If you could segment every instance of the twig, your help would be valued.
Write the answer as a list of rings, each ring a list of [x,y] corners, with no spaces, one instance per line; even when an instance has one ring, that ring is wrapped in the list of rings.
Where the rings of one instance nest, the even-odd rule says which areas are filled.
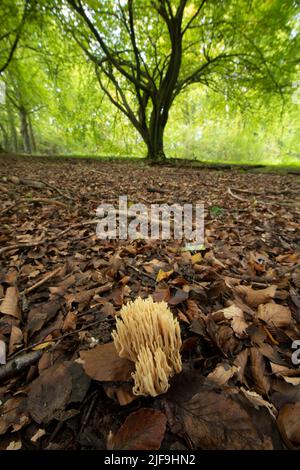
[[[4,215],[4,214],[17,205],[17,204],[16,200],[15,202],[11,204],[7,207],[3,209],[0,213],[0,216]]]
[[[87,329],[90,327],[106,321],[107,322],[115,320],[114,318],[105,318],[90,323],[84,326],[77,330],[70,332],[64,334],[58,337],[52,339],[48,341],[42,340],[29,346],[23,348],[19,350],[11,356],[11,360],[12,359],[16,357],[20,354],[47,342],[52,343],[56,343],[67,337],[71,336]],[[39,352],[41,351],[36,351]]]
[[[34,198],[26,199],[28,198],[24,198],[20,199],[20,202],[34,203],[38,203],[49,204],[60,206],[66,208],[68,208],[67,204],[64,203],[55,199],[45,198]]]
[[[43,352],[41,349],[37,351],[33,351],[27,354],[22,355],[22,356],[11,359],[8,363],[0,367],[0,383],[8,379],[17,375],[28,367],[37,362],[40,358]]]
[[[146,272],[140,270],[134,266],[130,265],[128,265],[127,268],[130,268],[141,275],[147,277],[152,280],[155,281],[156,281],[156,279]]]
[[[4,247],[0,249],[0,255],[5,252],[11,250],[25,248],[30,248],[38,246],[46,242],[50,242],[56,240],[64,235],[71,230],[75,228],[78,228],[98,223],[98,220],[91,220],[93,221],[89,221],[71,225],[62,231],[58,234],[56,234],[50,237],[45,237],[38,241],[22,244],[15,244]]]
[[[22,293],[23,294],[27,294],[31,292],[42,285],[50,279],[56,276],[56,274],[58,274],[61,269],[61,267],[58,267],[58,268],[48,274],[42,279],[37,282],[33,285],[25,289]]]
[[[232,193],[231,189],[229,188],[228,187],[227,191],[229,195],[238,200],[244,202],[249,202],[248,200],[240,197]]]

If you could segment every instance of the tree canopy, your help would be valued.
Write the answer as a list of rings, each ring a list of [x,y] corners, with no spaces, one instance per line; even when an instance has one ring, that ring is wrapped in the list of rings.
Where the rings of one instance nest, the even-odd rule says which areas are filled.
[[[48,2],[41,0],[5,0],[0,10],[0,23],[6,26],[0,38],[0,68],[7,87],[6,109],[0,109],[2,117],[1,129],[3,146],[19,147],[17,133],[21,136],[23,151],[28,152],[49,147],[49,126],[55,129],[59,138],[51,150],[62,148],[75,138],[93,152],[99,147],[133,154],[141,152],[141,141],[146,147],[148,157],[153,160],[161,159],[176,146],[168,128],[178,129],[187,141],[184,123],[186,112],[185,107],[197,109],[188,119],[194,147],[202,137],[208,122],[216,124],[222,114],[221,126],[228,129],[228,120],[238,129],[245,126],[258,135],[260,131],[254,123],[268,127],[270,104],[273,111],[272,124],[284,128],[290,120],[283,116],[297,111],[292,99],[298,71],[299,9],[296,2],[288,0],[257,1],[239,0],[133,0],[112,2],[108,0],[52,0]],[[34,133],[43,135],[37,142]]]

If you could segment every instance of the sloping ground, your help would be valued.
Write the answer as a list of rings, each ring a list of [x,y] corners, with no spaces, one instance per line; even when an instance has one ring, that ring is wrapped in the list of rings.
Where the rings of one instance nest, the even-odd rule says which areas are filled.
[[[65,161],[1,156],[0,161],[1,223],[0,325],[0,448],[46,449],[157,449],[252,449],[295,448],[300,445],[300,358],[299,177],[231,171],[199,170],[195,168],[150,167],[140,164],[69,160]],[[183,372],[173,378],[168,393],[155,398],[132,396],[131,365],[121,365],[110,343],[116,314],[127,300],[150,296],[167,302],[181,324]],[[130,203],[205,203],[205,244],[198,252],[183,251],[181,242],[148,240],[106,241],[98,239],[95,232],[94,211],[101,202],[118,203],[118,195],[127,195]]]

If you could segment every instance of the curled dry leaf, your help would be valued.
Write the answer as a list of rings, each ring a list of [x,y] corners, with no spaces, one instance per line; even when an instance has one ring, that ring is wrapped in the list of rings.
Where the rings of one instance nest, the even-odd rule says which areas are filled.
[[[271,386],[271,380],[266,368],[265,360],[261,353],[254,347],[250,349],[251,366],[252,376],[257,392],[264,395],[268,394]]]
[[[234,362],[234,364],[237,368],[237,378],[239,382],[244,383],[245,379],[244,375],[246,366],[248,361],[249,353],[249,349],[247,348],[248,349],[244,349],[235,357]]]
[[[210,373],[206,378],[217,385],[221,386],[226,385],[230,378],[231,378],[238,372],[239,368],[234,365],[232,366],[226,363],[222,363],[217,365],[213,372]]]
[[[159,282],[163,280],[167,279],[171,276],[174,271],[173,270],[167,271],[165,271],[161,269],[160,268],[157,274],[156,281],[157,282]]]
[[[85,374],[81,366],[75,362],[67,361],[63,363],[58,363],[47,369],[35,380],[30,384],[28,395],[28,410],[33,419],[38,423],[47,423],[58,416],[61,417],[66,406],[70,403],[81,402],[85,396],[90,384],[90,380]]]
[[[191,299],[188,299],[187,302],[187,308],[184,312],[184,313],[188,318],[191,321],[201,318],[202,314],[203,315],[201,310],[198,305],[196,301]]]
[[[285,381],[286,382],[296,386],[300,385],[300,370],[298,369],[291,369],[285,366],[272,363],[271,364],[271,368],[273,373],[277,376],[282,377]]]
[[[13,354],[17,348],[21,346],[22,344],[23,339],[23,335],[21,329],[13,325],[11,331],[10,339],[9,344],[9,355]]]
[[[0,338],[0,365],[2,365],[6,364],[6,343],[2,340]]]
[[[175,404],[170,401],[169,404],[182,428],[180,432],[186,433],[196,449],[209,450],[247,450],[251,449],[260,450],[273,448],[272,440],[268,434],[260,432],[256,427],[255,421],[243,405],[236,396],[227,394],[222,391],[217,391],[204,384],[198,392],[190,399],[182,403],[178,400]]]
[[[126,382],[119,385],[112,384],[108,384],[104,383],[103,386],[104,390],[108,397],[114,400],[118,401],[121,406],[125,406],[127,405],[136,399],[137,399],[137,396],[133,394],[132,388],[132,384]]]
[[[5,296],[3,301],[0,307],[0,312],[7,315],[10,315],[18,319],[22,318],[21,317],[21,312],[19,306],[19,293],[17,287],[13,286],[7,288]]]
[[[120,358],[112,341],[111,343],[103,344],[97,346],[91,350],[87,351],[80,351],[80,358],[84,360],[83,366],[87,375],[93,379],[99,381],[121,381],[127,382],[132,380],[131,374],[134,370],[134,363],[128,359]]]
[[[283,406],[279,413],[277,420],[278,426],[280,431],[283,435],[283,438],[287,438],[290,442],[299,445],[300,443],[300,402],[293,404],[287,404]]]
[[[13,441],[15,440],[11,441],[9,445],[6,448],[6,450],[11,451],[20,450],[22,447],[22,442],[21,440]]]
[[[160,448],[165,432],[167,419],[164,413],[157,410],[146,408],[141,408],[137,411],[130,414],[114,436],[110,436],[107,448],[110,450],[157,450]]]
[[[189,293],[181,289],[178,289],[173,297],[171,297],[168,301],[169,304],[174,306],[188,299],[189,295]]]
[[[275,326],[279,328],[284,328],[290,326],[293,321],[290,309],[287,307],[271,302],[264,305],[259,305],[258,310],[258,318],[259,318],[267,323],[271,326]]]
[[[238,286],[234,288],[234,291],[241,296],[246,303],[251,307],[255,308],[262,304],[269,302],[275,295],[276,291],[276,286],[272,285],[264,289],[255,290],[249,286]]]
[[[0,406],[0,435],[4,434],[11,428],[12,432],[18,431],[26,424],[31,420],[27,417],[26,408],[27,399],[23,397],[19,396],[7,400],[4,405]]]
[[[246,329],[248,325],[245,320],[243,311],[238,307],[233,304],[227,308],[223,310],[223,314],[226,319],[230,319],[231,321],[231,326],[234,331],[238,337],[242,337],[246,336]]]
[[[44,429],[39,428],[34,435],[30,438],[31,442],[36,442],[47,433],[46,432]]]
[[[277,413],[277,411],[274,405],[269,402],[265,400],[258,394],[256,392],[247,390],[243,387],[241,387],[240,390],[242,393],[256,409],[259,409],[259,407],[266,407],[270,414],[274,419],[276,419]]]

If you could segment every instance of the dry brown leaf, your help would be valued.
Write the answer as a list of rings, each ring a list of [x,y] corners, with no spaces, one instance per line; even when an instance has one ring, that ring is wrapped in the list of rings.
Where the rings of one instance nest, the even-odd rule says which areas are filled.
[[[0,365],[2,365],[6,364],[6,344],[1,338],[0,340]]]
[[[120,385],[103,384],[103,387],[107,396],[114,400],[118,401],[121,406],[125,406],[127,405],[138,398],[137,396],[133,394],[132,389],[132,385],[131,383],[127,383],[125,382]]]
[[[76,312],[73,311],[69,311],[66,316],[63,323],[62,330],[65,332],[71,331],[76,329],[77,317],[77,316]]]
[[[272,285],[264,289],[255,290],[248,286],[238,286],[234,288],[234,291],[240,295],[243,299],[249,306],[255,308],[259,306],[257,305],[263,304],[268,302],[275,296],[276,290],[276,286]]]
[[[26,410],[26,404],[27,400],[21,396],[8,399],[4,404],[0,406],[0,435],[5,434],[11,427],[13,432],[19,431],[23,426],[27,424],[30,420],[28,417]]]
[[[259,305],[258,310],[258,318],[259,318],[267,323],[271,326],[275,326],[279,328],[284,328],[290,325],[293,321],[290,309],[287,307],[271,302],[264,305]]]
[[[177,305],[182,302],[188,299],[189,295],[189,293],[184,291],[185,290],[178,289],[173,297],[170,298],[168,302],[171,305]]]
[[[157,274],[156,281],[156,282],[160,282],[161,281],[169,278],[172,274],[174,272],[173,269],[169,271],[164,271],[161,269],[160,268]]]
[[[252,347],[250,350],[251,367],[252,375],[254,381],[255,387],[258,393],[263,395],[263,394],[267,395],[270,389],[271,385],[271,380],[269,376],[266,371],[265,359],[262,355],[256,348]]]
[[[58,417],[62,417],[66,406],[70,403],[77,402],[81,402],[85,396],[90,384],[90,380],[85,374],[81,366],[75,362],[67,361],[62,363],[58,363],[47,369],[36,379],[30,385],[28,395],[28,410],[33,419],[38,423],[47,423]]]
[[[0,312],[4,314],[10,315],[18,319],[21,319],[21,312],[19,306],[19,293],[17,287],[13,286],[7,288],[4,300],[1,304],[0,308]]]
[[[39,428],[34,435],[30,438],[31,442],[36,442],[47,433],[46,432],[44,429]]]
[[[291,442],[295,444],[300,444],[300,402],[296,402],[298,403],[284,405],[280,411],[277,420],[278,426],[281,432],[283,431],[285,435],[289,440]]]
[[[217,365],[215,369],[209,374],[208,373],[207,379],[219,386],[221,386],[226,385],[230,378],[232,378],[238,371],[238,367],[234,366],[235,365],[231,366],[230,365],[226,363],[222,363]]]
[[[274,405],[267,401],[262,398],[261,395],[257,394],[256,392],[247,390],[243,387],[241,387],[240,390],[242,393],[251,403],[256,409],[259,409],[259,407],[266,407],[270,414],[274,419],[276,419],[277,413],[277,411]]]
[[[177,422],[181,423],[182,430],[189,438],[195,448],[203,450],[265,450],[273,448],[271,437],[258,430],[252,417],[234,395],[232,396],[225,393],[214,390],[204,385],[190,400],[181,402],[176,400],[176,406],[169,402],[173,410],[173,414],[177,417]]]
[[[249,349],[247,348],[248,349],[244,349],[235,357],[234,361],[234,365],[238,368],[237,374],[237,378],[239,382],[244,383],[245,381],[244,375],[246,366],[248,361],[249,353]]]
[[[167,419],[164,413],[157,410],[145,408],[140,408],[139,410],[130,414],[114,436],[110,436],[109,441],[107,446],[108,450],[157,450],[159,449],[165,433]]]
[[[88,351],[80,351],[80,357],[84,362],[83,366],[87,375],[93,379],[99,381],[132,381],[131,373],[134,371],[135,367],[133,362],[123,358],[120,358],[116,350],[113,342],[110,343],[99,345],[93,349]]]
[[[246,329],[248,325],[245,320],[243,311],[238,307],[233,304],[227,308],[224,309],[223,312],[224,317],[231,320],[231,326],[234,331],[238,337],[242,337],[246,336]]]
[[[15,440],[11,441],[9,445],[6,448],[6,450],[10,451],[14,451],[19,450],[22,448],[22,442],[21,440],[13,441]]]
[[[22,345],[23,339],[23,335],[21,329],[13,325],[11,331],[10,339],[9,344],[9,355],[11,355],[16,349]]]
[[[190,321],[201,318],[202,313],[196,301],[191,299],[187,299],[187,308],[184,312]]]
[[[293,369],[283,365],[274,363],[271,362],[270,365],[271,365],[272,373],[278,376],[282,376],[281,377],[285,376],[290,377],[288,376],[295,377],[300,376],[300,370],[299,368],[295,369]]]

